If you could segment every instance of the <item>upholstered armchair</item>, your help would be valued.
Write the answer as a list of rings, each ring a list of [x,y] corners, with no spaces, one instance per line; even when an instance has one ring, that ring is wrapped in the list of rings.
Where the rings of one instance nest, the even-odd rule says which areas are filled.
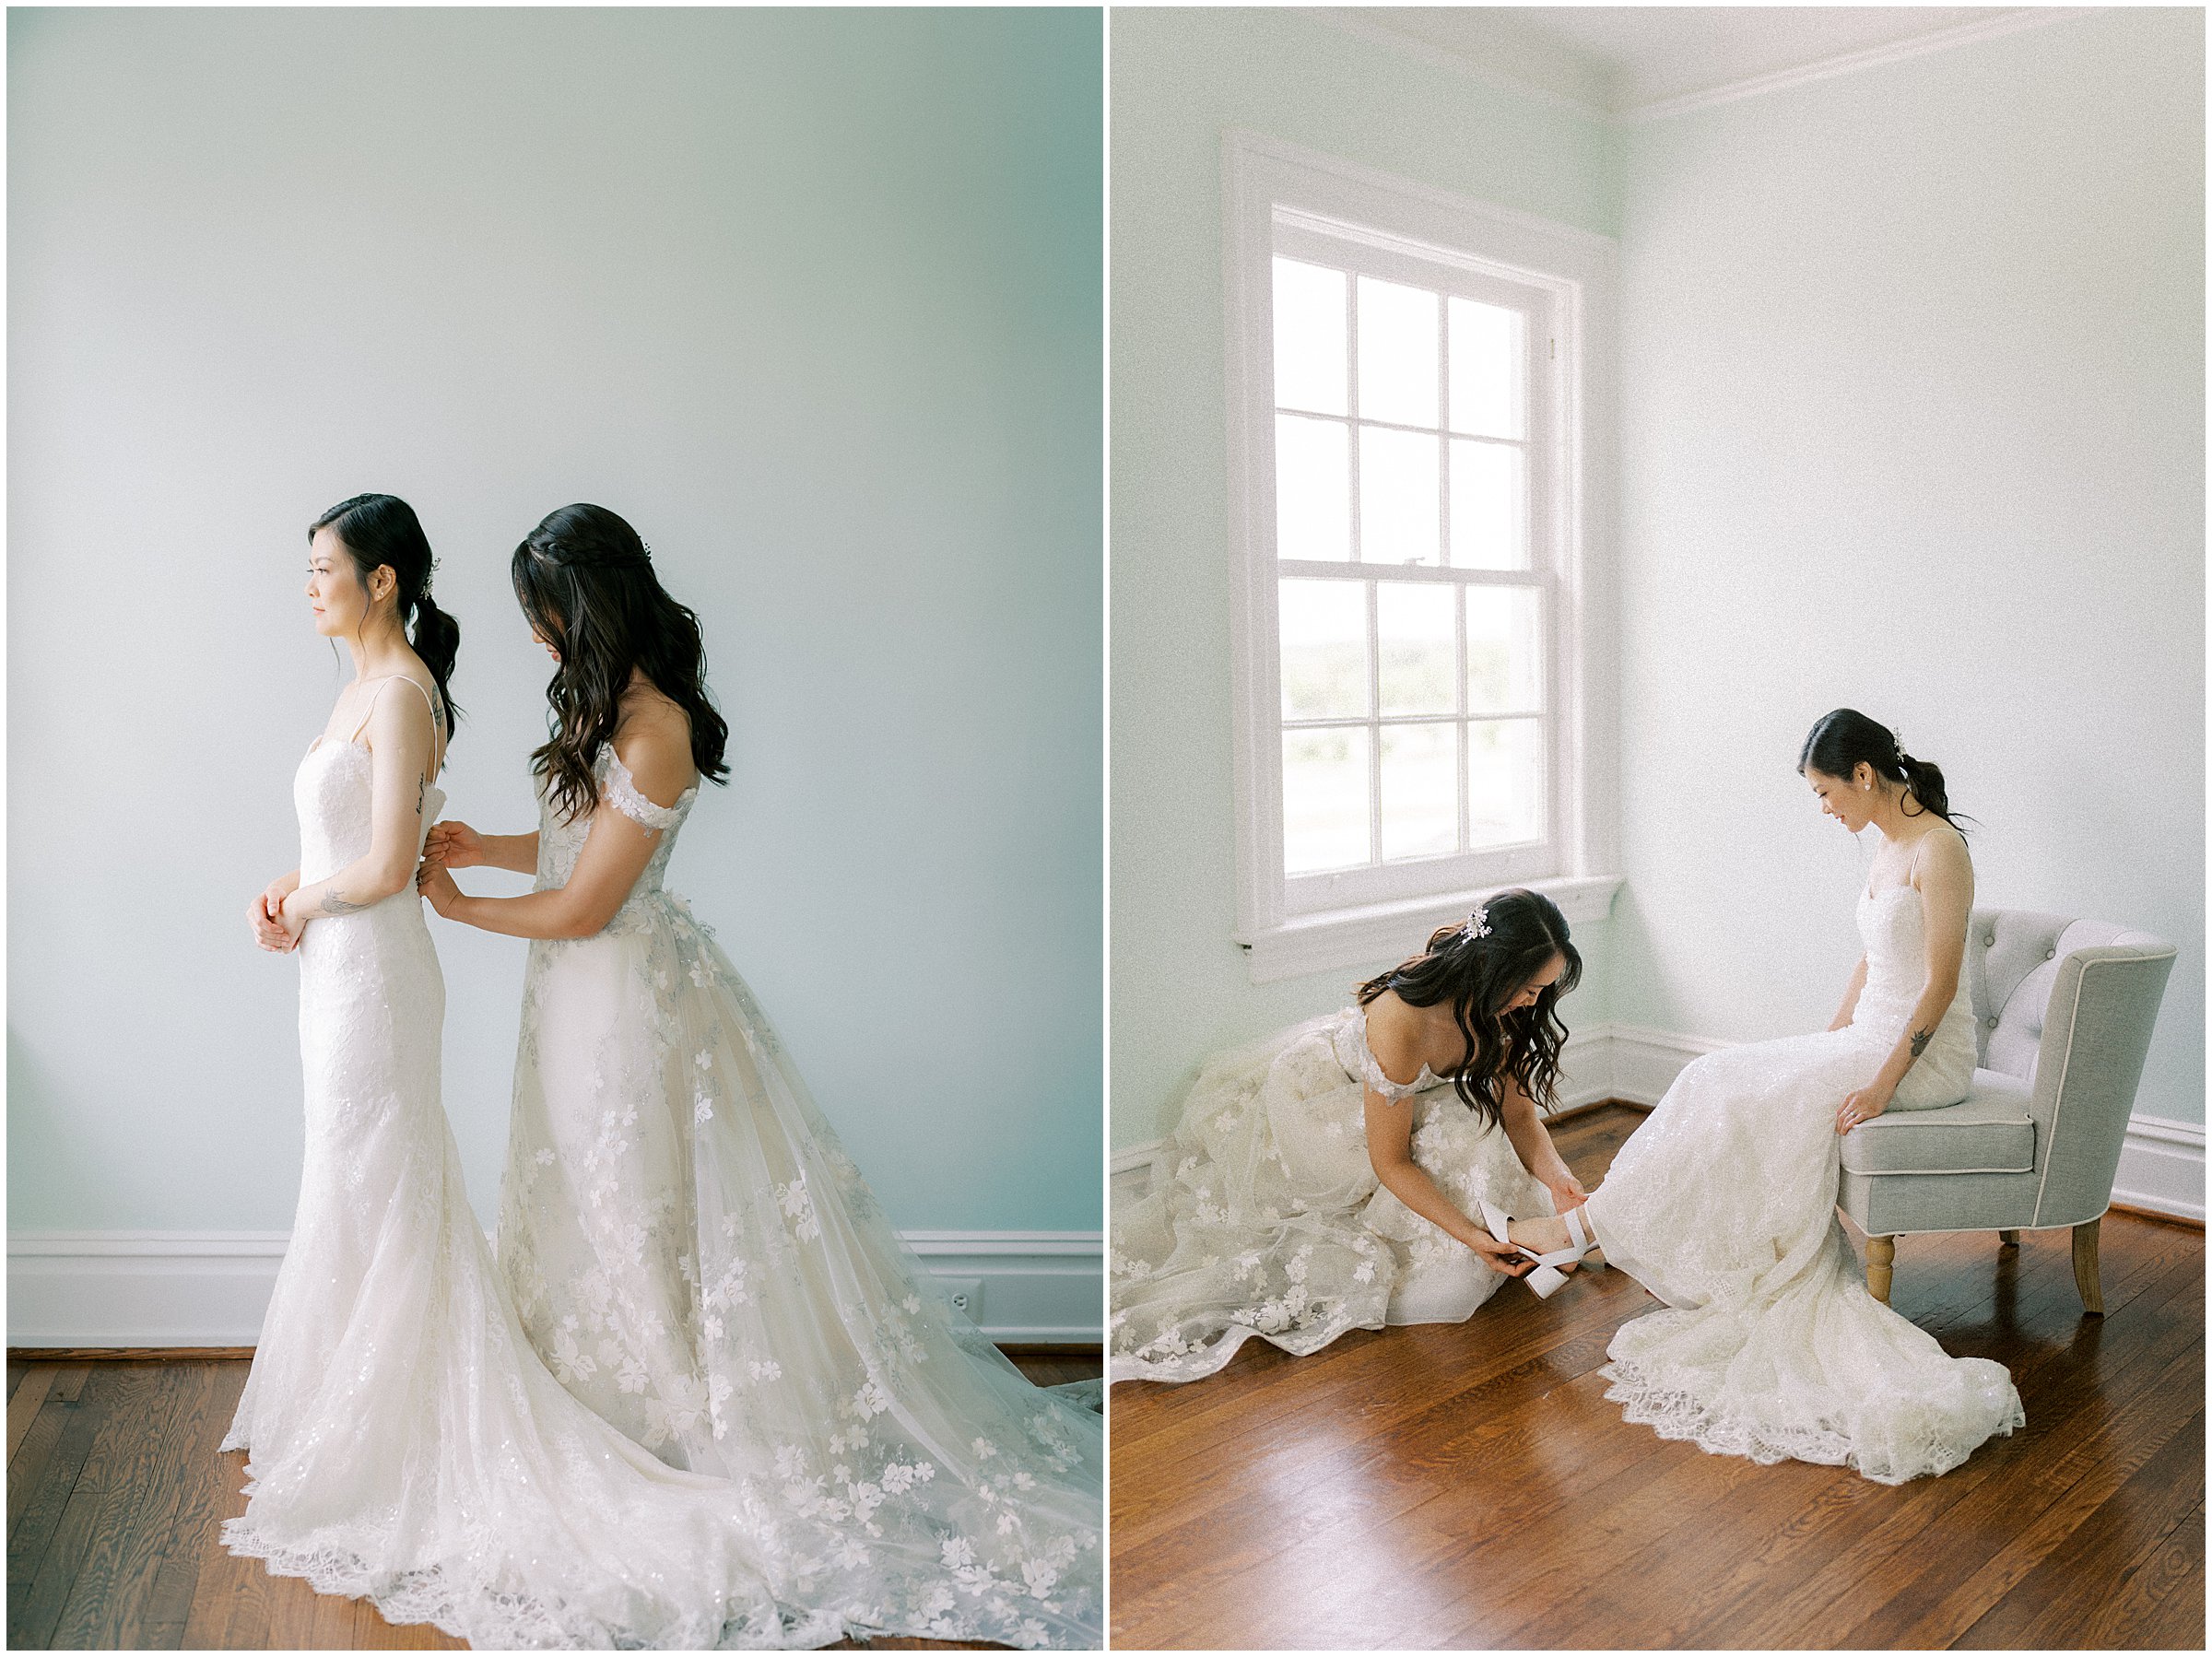
[[[1854,1129],[1842,1139],[1839,1206],[1867,1235],[1867,1283],[1876,1299],[1888,1301],[1897,1235],[1994,1228],[2003,1246],[2017,1246],[2020,1229],[2071,1227],[2076,1279],[2088,1314],[2102,1315],[2097,1243],[2157,1013],[2176,949],[2163,939],[2114,925],[2020,911],[1976,909],[1971,918],[1963,967],[1975,1020],[1980,1065],[1966,1100],[1937,1110],[1888,1112]]]

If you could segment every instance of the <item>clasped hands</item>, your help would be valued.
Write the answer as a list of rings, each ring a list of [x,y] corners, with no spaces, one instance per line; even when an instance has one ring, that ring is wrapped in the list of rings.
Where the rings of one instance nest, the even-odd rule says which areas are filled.
[[[479,836],[465,823],[441,821],[431,826],[416,876],[417,889],[441,916],[448,912],[453,899],[460,896],[448,870],[481,862],[482,843]],[[296,951],[308,923],[292,915],[286,901],[300,885],[296,876],[288,875],[271,882],[249,905],[249,926],[256,946],[276,954]]]

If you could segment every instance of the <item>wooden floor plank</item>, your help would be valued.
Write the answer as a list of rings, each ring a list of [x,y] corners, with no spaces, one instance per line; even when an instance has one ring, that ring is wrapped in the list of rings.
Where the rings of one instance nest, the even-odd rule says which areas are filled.
[[[29,1371],[10,1393],[7,1409],[7,1463],[12,1466],[16,1456],[50,1393],[54,1375],[53,1369],[41,1367]]]
[[[183,1470],[181,1460],[194,1412],[202,1406],[209,1380],[201,1367],[162,1366],[146,1368],[135,1379],[144,1384],[143,1400],[126,1415],[112,1416],[103,1440],[99,1506],[63,1612],[49,1642],[68,1649],[131,1646],[167,1545]]]
[[[232,1416],[247,1368],[242,1362],[204,1365],[206,1392],[200,1407],[194,1412],[174,1475],[178,1493],[170,1523],[170,1537],[139,1617],[136,1643],[145,1650],[177,1649],[182,1646],[209,1541],[218,1535],[228,1496],[223,1462],[217,1450]]]
[[[2102,1228],[2107,1318],[2082,1317],[2065,1231],[2026,1234],[2020,1250],[2001,1250],[1988,1232],[1911,1237],[1898,1250],[1896,1306],[1955,1353],[2006,1363],[2027,1405],[2027,1428],[1986,1444],[1951,1475],[1884,1487],[1843,1469],[1710,1456],[1622,1420],[1599,1372],[1613,1332],[1656,1304],[1621,1274],[1602,1274],[1542,1304],[1510,1286],[1465,1325],[1350,1334],[1304,1360],[1251,1342],[1219,1375],[1182,1387],[1123,1384],[1112,1391],[1113,1641],[1124,1647],[1779,1648],[2013,1643],[2202,1646],[2203,1233],[2113,1215]],[[1561,1125],[1555,1138],[1587,1183],[1641,1118],[1612,1111]]]

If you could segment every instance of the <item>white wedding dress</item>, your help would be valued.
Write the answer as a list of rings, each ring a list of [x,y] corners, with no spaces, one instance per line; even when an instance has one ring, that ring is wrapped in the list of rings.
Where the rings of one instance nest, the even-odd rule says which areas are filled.
[[[1869,1479],[1894,1484],[1956,1467],[1983,1441],[2025,1423],[2009,1373],[1994,1360],[1949,1357],[1934,1338],[1870,1296],[1835,1209],[1841,1160],[1834,1115],[1847,1094],[1870,1083],[1903,1032],[1926,980],[1922,903],[1914,887],[1900,886],[1859,897],[1857,914],[1868,976],[1846,1028],[1737,1047],[1700,1057],[1681,1072],[1656,1109],[1628,1140],[1584,1210],[1608,1263],[1628,1272],[1668,1306],[1622,1326],[1608,1346],[1608,1397],[1664,1436],[1769,1463],[1787,1458],[1852,1467]],[[1899,1111],[1941,1107],[1965,1097],[1977,1057],[1969,997],[1963,985],[1888,1108]]]
[[[618,809],[660,835],[651,861],[612,922],[591,937],[531,944],[500,1225],[499,1257],[527,1335],[571,1394],[673,1466],[732,1476],[763,1464],[775,1471],[770,1498],[792,1517],[833,1526],[841,1539],[821,1591],[856,1622],[900,1632],[1029,1646],[1097,1646],[1102,1634],[1103,1423],[1095,1410],[1031,1383],[955,1307],[887,1222],[744,981],[663,876],[697,787],[665,808],[645,798],[610,745],[596,757],[601,809]],[[541,802],[537,889],[565,885],[594,820],[567,821]],[[897,1063],[871,1054],[892,1087]]]
[[[1216,1372],[1254,1334],[1297,1356],[1312,1353],[1350,1329],[1465,1320],[1507,1280],[1478,1255],[1381,1187],[1365,1146],[1365,1090],[1412,1102],[1411,1156],[1461,1211],[1479,1216],[1484,1199],[1519,1216],[1552,1213],[1550,1192],[1525,1170],[1503,1129],[1488,1125],[1426,1068],[1411,1084],[1391,1083],[1367,1047],[1365,1009],[1354,1005],[1209,1060],[1184,1100],[1176,1128],[1154,1158],[1147,1192],[1116,1216],[1111,1257],[1110,1381],[1189,1381]]]
[[[839,1505],[754,1434],[726,1442],[717,1477],[671,1468],[572,1399],[532,1351],[469,1204],[439,1090],[443,984],[418,896],[411,887],[361,911],[310,923],[299,948],[306,1140],[300,1202],[249,1379],[224,1449],[248,1449],[247,1510],[223,1527],[225,1545],[333,1594],[370,1597],[393,1622],[429,1622],[482,1648],[780,1648],[825,1645],[850,1632],[934,1633],[881,1591],[869,1503]],[[350,739],[312,747],[296,776],[303,883],[324,878],[370,849],[371,785],[369,750]],[[936,1557],[949,1626],[967,1627],[1010,1592],[963,1561],[968,1534],[947,1528]],[[1095,1611],[1029,1584],[1010,1631],[1041,1645],[1097,1626]],[[878,1502],[935,1482],[935,1447],[875,1469]],[[426,825],[443,800],[434,787],[425,798]]]

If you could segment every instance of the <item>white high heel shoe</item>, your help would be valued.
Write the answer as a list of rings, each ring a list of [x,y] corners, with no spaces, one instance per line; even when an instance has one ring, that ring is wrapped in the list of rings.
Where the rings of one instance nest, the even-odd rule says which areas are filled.
[[[1565,1216],[1571,1240],[1569,1247],[1543,1253],[1512,1242],[1508,1231],[1511,1217],[1486,1199],[1480,1203],[1486,1226],[1495,1240],[1517,1250],[1520,1253],[1537,1263],[1523,1279],[1540,1299],[1547,1299],[1568,1281],[1559,1267],[1580,1262],[1597,1248],[1595,1240],[1584,1223],[1580,1207],[1569,1211]]]

